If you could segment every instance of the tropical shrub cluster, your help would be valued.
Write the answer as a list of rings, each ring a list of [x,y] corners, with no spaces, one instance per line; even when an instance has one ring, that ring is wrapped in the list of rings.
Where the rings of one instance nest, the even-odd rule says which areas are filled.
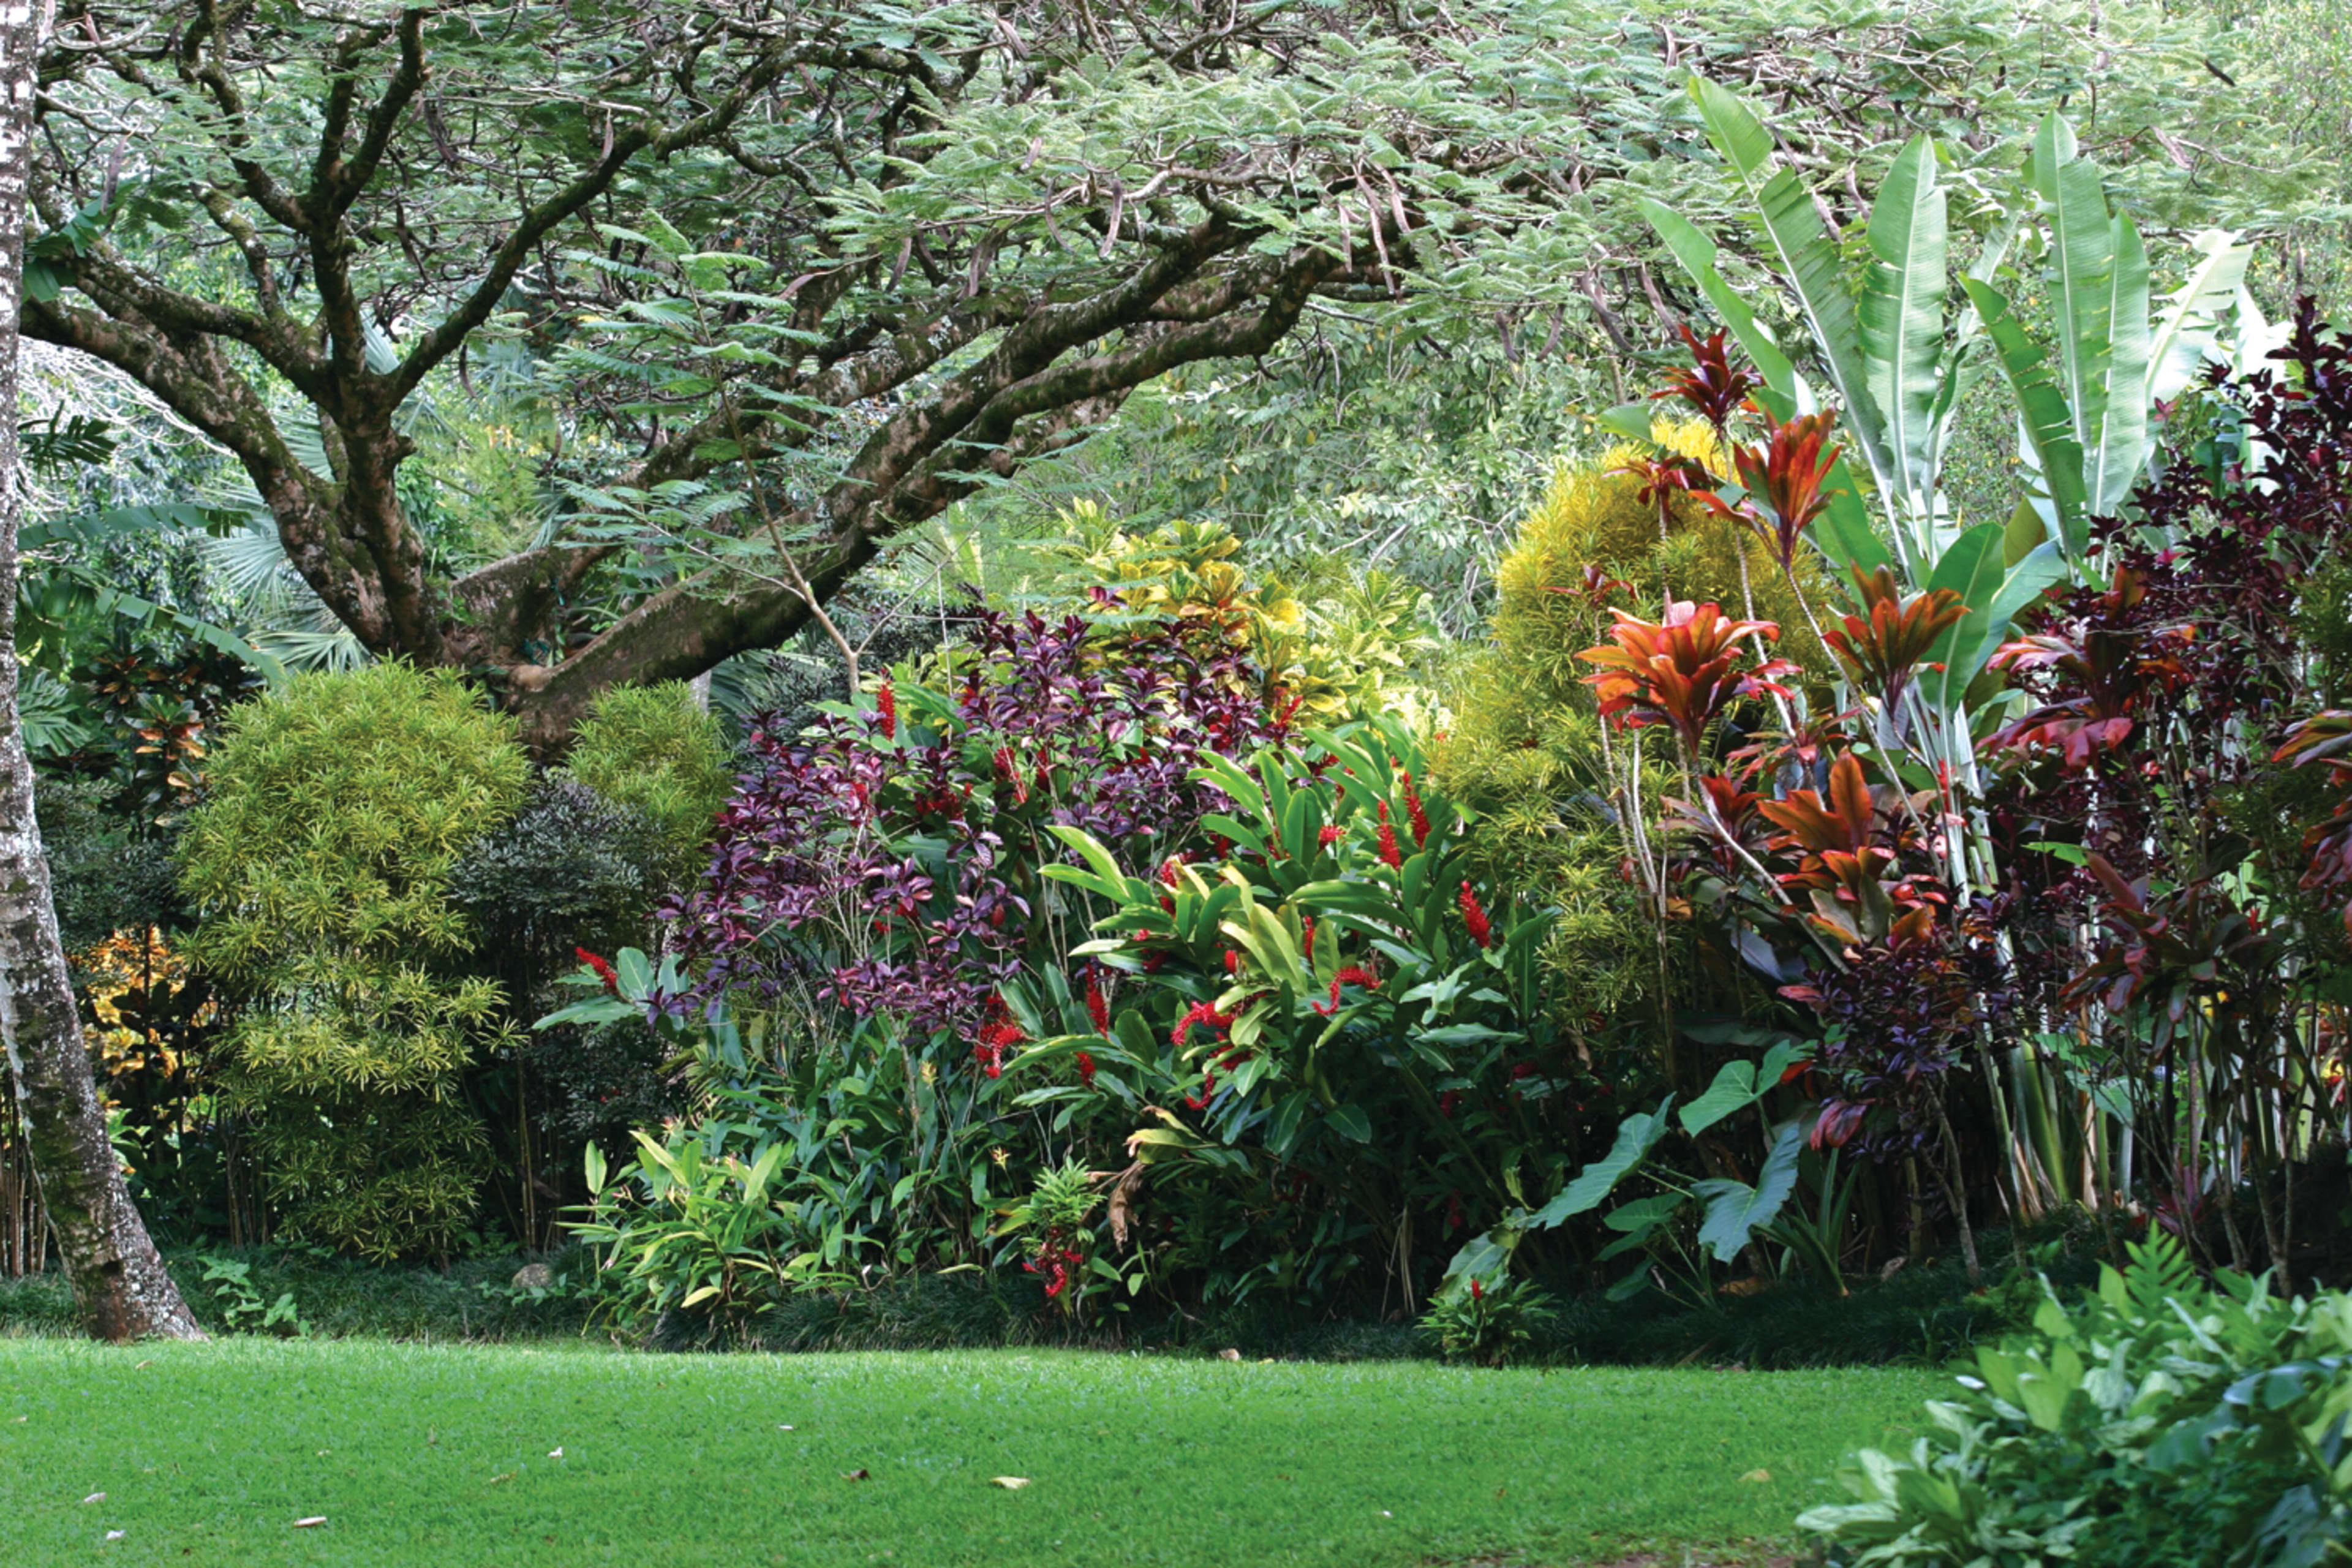
[[[2344,1439],[2352,1392],[2352,1297],[2280,1298],[2271,1279],[2225,1271],[2203,1282],[2179,1242],[2163,1236],[2132,1251],[2127,1268],[2103,1267],[2099,1287],[2074,1303],[2047,1293],[2028,1332],[1978,1350],[1953,1398],[1927,1405],[1933,1426],[1904,1454],[1863,1450],[1837,1477],[1857,1501],[1811,1509],[1799,1519],[1834,1565],[2071,1561],[2089,1568],[2313,1564],[2331,1559],[2352,1527],[2352,1473]]]

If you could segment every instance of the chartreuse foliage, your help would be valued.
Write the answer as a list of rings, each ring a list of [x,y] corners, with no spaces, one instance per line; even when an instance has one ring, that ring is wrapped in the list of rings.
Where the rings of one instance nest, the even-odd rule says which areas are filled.
[[[698,872],[716,817],[734,782],[731,760],[719,719],[695,704],[685,683],[667,682],[646,687],[617,687],[600,693],[579,728],[566,766],[572,776],[607,801],[644,815],[655,834],[663,871],[681,881]]]
[[[1080,500],[1061,517],[1076,540],[1059,548],[1091,584],[1117,597],[1091,599],[1088,611],[1103,627],[1097,639],[1115,658],[1118,624],[1129,616],[1178,625],[1199,651],[1241,655],[1259,676],[1271,707],[1294,710],[1299,721],[1329,723],[1411,707],[1420,701],[1419,678],[1440,645],[1428,614],[1428,594],[1409,583],[1376,571],[1323,598],[1303,600],[1280,580],[1250,570],[1240,538],[1222,524],[1177,521],[1134,533],[1111,526],[1097,505]]]
[[[382,1258],[444,1246],[473,1206],[481,1128],[457,1094],[459,1077],[492,1036],[503,998],[496,984],[457,973],[471,946],[467,921],[446,900],[448,873],[466,846],[518,809],[530,769],[507,721],[455,675],[388,663],[343,673],[303,675],[277,695],[233,710],[227,736],[210,759],[208,798],[191,815],[179,849],[183,884],[203,918],[188,951],[240,998],[226,1043],[227,1096],[253,1121],[271,1193],[294,1234]]]
[[[2020,1564],[2062,1559],[2088,1568],[2311,1564],[2336,1558],[2352,1531],[2352,1460],[2345,1433],[2352,1413],[2352,1296],[2281,1300],[2268,1280],[2223,1272],[2205,1285],[2174,1240],[2159,1231],[2123,1271],[2104,1267],[2098,1289],[2077,1304],[2047,1296],[2029,1333],[1979,1351],[1956,1398],[1927,1404],[1934,1428],[1903,1455],[1864,1449],[1838,1478],[1860,1501],[1809,1510],[1800,1526],[1823,1538],[1831,1563],[1908,1568],[1965,1561]]]
[[[1398,1568],[1475,1561],[1611,1562],[1638,1548],[1787,1538],[1792,1508],[1823,1495],[1837,1453],[1890,1433],[1936,1381],[1916,1370],[1749,1374],[1684,1371],[1471,1372],[1413,1363],[1264,1364],[1051,1352],[644,1358],[593,1348],[508,1350],[253,1341],[114,1350],[49,1340],[0,1341],[0,1533],[16,1563],[187,1563],[255,1568],[320,1563],[635,1568],[659,1559],[824,1568],[870,1561],[940,1565],[1082,1563],[1150,1568]],[[270,1412],[268,1420],[222,1421],[230,1409]]]
[[[1658,1003],[1662,963],[1683,971],[1679,947],[1662,952],[1640,890],[1622,869],[1629,847],[1610,807],[1607,755],[1582,651],[1606,637],[1612,605],[1661,606],[1665,600],[1718,603],[1736,615],[1748,605],[1781,630],[1775,652],[1798,660],[1810,682],[1825,684],[1834,669],[1798,595],[1819,598],[1824,584],[1817,560],[1804,553],[1785,572],[1764,540],[1677,489],[1644,496],[1644,479],[1627,467],[1654,447],[1685,454],[1727,477],[1729,460],[1707,424],[1642,414],[1651,443],[1617,445],[1597,458],[1561,466],[1498,566],[1491,646],[1470,663],[1452,694],[1456,719],[1432,753],[1437,781],[1478,816],[1468,850],[1480,876],[1559,909],[1545,955],[1546,978],[1559,1022],[1597,1056],[1611,1020],[1646,1022]],[[1663,766],[1649,766],[1641,784],[1652,813],[1673,789]]]

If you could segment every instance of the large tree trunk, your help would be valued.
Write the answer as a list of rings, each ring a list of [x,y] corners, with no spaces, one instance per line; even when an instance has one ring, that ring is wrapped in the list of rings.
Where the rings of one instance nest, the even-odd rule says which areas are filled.
[[[129,1194],[109,1139],[60,941],[17,708],[18,662],[13,643],[22,492],[17,477],[17,336],[37,40],[54,7],[12,0],[0,6],[0,1031],[32,1163],[87,1328],[94,1336],[119,1342],[145,1336],[203,1337],[160,1259]]]

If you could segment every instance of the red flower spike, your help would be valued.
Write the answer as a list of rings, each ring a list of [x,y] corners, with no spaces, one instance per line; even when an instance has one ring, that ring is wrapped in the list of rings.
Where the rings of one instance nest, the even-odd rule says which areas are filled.
[[[1097,1072],[1097,1066],[1090,1053],[1081,1050],[1075,1055],[1075,1062],[1083,1087],[1090,1090],[1094,1088]]]
[[[1302,952],[1305,957],[1312,960],[1316,935],[1316,922],[1312,917],[1302,917]]]
[[[1475,1276],[1470,1282],[1471,1296],[1474,1303],[1483,1301],[1483,1288],[1480,1281]]]
[[[1110,1021],[1107,1000],[1097,977],[1090,976],[1087,985],[1086,1003],[1088,1015],[1097,1032],[1107,1038],[1110,1037]]]
[[[1342,986],[1351,984],[1359,984],[1368,990],[1378,990],[1379,979],[1375,973],[1362,966],[1349,965],[1339,970],[1331,982],[1328,1004],[1312,1004],[1313,1010],[1319,1016],[1329,1016],[1339,1009]]]
[[[897,705],[894,688],[891,680],[886,678],[877,690],[877,706],[881,731],[885,739],[895,739],[898,726]]]
[[[1380,856],[1382,861],[1392,868],[1402,868],[1402,861],[1400,844],[1390,816],[1389,806],[1382,801],[1378,807]]]
[[[1491,922],[1480,902],[1470,881],[1465,879],[1461,883],[1458,902],[1469,934],[1483,951],[1492,946]]]
[[[1408,811],[1408,819],[1415,838],[1417,847],[1425,847],[1432,829],[1411,770],[1401,770],[1403,791]]]
[[[575,956],[596,974],[609,994],[616,997],[620,995],[616,972],[609,961],[583,947],[575,947]]]
[[[1230,948],[1225,950],[1223,954],[1223,966],[1228,975],[1237,975],[1240,963],[1240,956],[1237,951]]]
[[[1212,1002],[1200,1002],[1192,1005],[1171,1032],[1171,1043],[1180,1047],[1185,1045],[1192,1028],[1197,1026],[1205,1026],[1221,1031],[1234,1023],[1234,1018],[1223,1013]]]

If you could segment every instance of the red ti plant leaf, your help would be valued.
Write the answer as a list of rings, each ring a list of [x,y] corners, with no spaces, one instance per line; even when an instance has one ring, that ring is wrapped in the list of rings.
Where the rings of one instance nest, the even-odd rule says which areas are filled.
[[[1890,715],[1897,710],[1915,669],[1943,632],[1966,616],[1968,610],[1961,595],[1946,587],[1904,597],[1890,568],[1883,565],[1867,575],[1856,565],[1849,565],[1862,614],[1840,616],[1840,626],[1824,631],[1822,639],[1860,686],[1877,698]]]
[[[2200,1004],[2210,1006],[2231,996],[2241,1004],[2259,992],[2277,963],[2272,927],[2259,910],[2241,906],[2210,879],[2152,894],[2150,878],[2127,880],[2096,852],[2088,855],[2088,868],[2105,893],[2100,912],[2108,938],[2093,962],[2069,982],[2063,997],[2077,1005],[2095,1000],[2118,1013],[2137,1004],[2153,1009],[2159,1048]]]
[[[1630,476],[1641,481],[1636,500],[1656,510],[1663,536],[1668,525],[1672,499],[1675,493],[1690,494],[1718,513],[1726,510],[1720,500],[1713,494],[1717,479],[1694,458],[1678,453],[1654,458],[1635,457],[1610,470],[1612,475]]]
[[[2310,862],[2299,883],[2307,890],[2352,885],[2352,711],[2330,710],[2299,722],[2273,757],[2273,762],[2294,761],[2297,766],[2318,761],[2329,768],[2339,795],[2332,814],[2307,831],[2302,847]],[[2342,913],[2347,934],[2352,934],[2352,902]]]
[[[1756,809],[1783,832],[1780,847],[1801,849],[1811,856],[1836,850],[1856,855],[1874,846],[1877,810],[1859,761],[1851,752],[1839,757],[1831,768],[1827,800],[1811,789],[1794,790],[1786,801],[1759,801]]]
[[[1849,752],[1832,764],[1826,796],[1808,788],[1792,792],[1785,801],[1758,801],[1755,811],[1780,830],[1770,847],[1801,856],[1796,868],[1780,877],[1783,889],[1809,892],[1815,914],[1811,923],[1849,944],[1879,940],[1916,940],[1932,933],[1937,910],[1948,897],[1931,878],[1891,877],[1906,847],[1916,841],[1902,826],[1902,802],[1885,805],[1869,787],[1861,763]]]
[[[2137,710],[2155,692],[2177,687],[2189,679],[2181,652],[2196,635],[2193,626],[2150,626],[2132,615],[2145,597],[2146,584],[2130,568],[2120,568],[2094,611],[2074,631],[2035,635],[2007,643],[1994,655],[1993,666],[2021,676],[2048,671],[2052,698],[1985,741],[1985,750],[2026,752],[2054,746],[2067,772],[2085,770],[2098,754],[2122,747],[2135,731]]]
[[[1744,642],[1778,640],[1776,623],[1729,619],[1715,603],[1673,602],[1662,622],[1651,623],[1622,610],[1612,609],[1617,622],[1608,633],[1614,645],[1584,649],[1576,657],[1601,667],[1601,673],[1585,678],[1599,693],[1601,716],[1625,730],[1664,723],[1673,730],[1688,758],[1695,757],[1706,729],[1733,704],[1743,700],[1790,693],[1774,679],[1798,668],[1789,660],[1771,658],[1743,670]]]
[[[1554,594],[1572,595],[1597,607],[1612,595],[1631,592],[1631,584],[1608,575],[1603,567],[1588,563],[1581,570],[1581,582],[1576,586],[1550,585],[1545,591]]]
[[[1653,400],[1677,397],[1689,404],[1719,432],[1759,384],[1758,378],[1747,370],[1731,364],[1725,342],[1725,332],[1719,330],[1702,341],[1684,323],[1676,329],[1693,354],[1692,367],[1669,371],[1665,388],[1651,395]]]
[[[1798,543],[1804,531],[1827,509],[1834,493],[1825,482],[1842,449],[1826,446],[1836,416],[1831,410],[1780,423],[1767,414],[1768,444],[1762,449],[1735,445],[1731,456],[1739,481],[1748,492],[1748,505],[1736,510],[1717,507],[1761,532],[1785,571],[1792,569]]]

